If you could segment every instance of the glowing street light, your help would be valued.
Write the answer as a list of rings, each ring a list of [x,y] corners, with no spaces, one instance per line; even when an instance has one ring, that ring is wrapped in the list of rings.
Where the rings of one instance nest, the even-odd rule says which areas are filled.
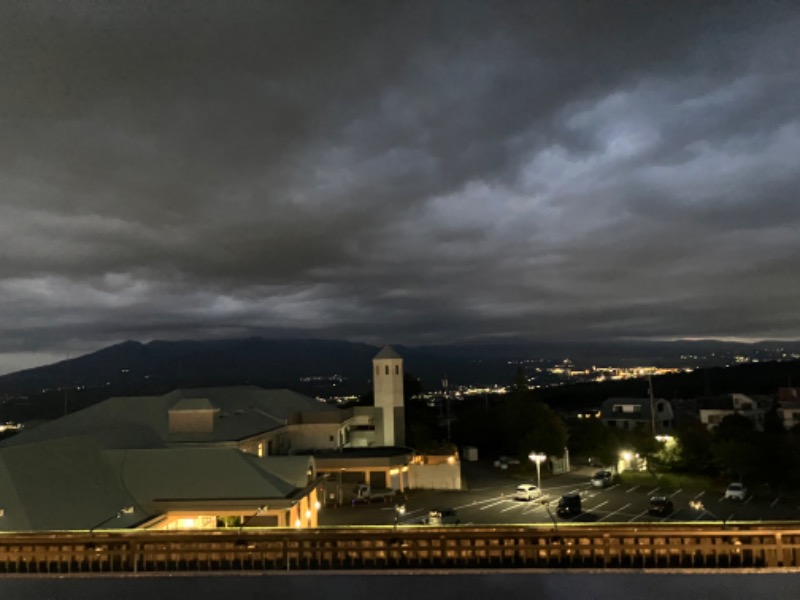
[[[545,454],[533,452],[529,454],[528,458],[536,464],[537,476],[537,486],[541,492],[541,487],[540,466],[547,458]]]
[[[405,514],[406,508],[404,504],[395,505],[395,513],[394,528],[397,529],[399,522],[400,518]]]

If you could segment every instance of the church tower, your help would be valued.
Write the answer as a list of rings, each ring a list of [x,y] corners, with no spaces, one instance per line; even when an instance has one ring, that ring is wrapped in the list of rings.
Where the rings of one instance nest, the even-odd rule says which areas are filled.
[[[383,446],[405,446],[405,423],[403,389],[403,359],[391,346],[385,346],[373,359],[374,404],[376,408],[382,425]]]

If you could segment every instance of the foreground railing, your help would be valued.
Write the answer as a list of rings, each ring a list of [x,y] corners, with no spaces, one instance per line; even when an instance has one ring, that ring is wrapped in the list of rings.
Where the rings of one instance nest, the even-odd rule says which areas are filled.
[[[528,527],[360,528],[331,528],[308,530],[269,529],[234,532],[160,532],[146,531],[18,533],[0,535],[0,573],[52,573],[230,571],[410,568],[617,568],[777,568],[800,567],[800,524],[766,524],[717,527],[672,524],[640,526],[584,526],[553,528]]]

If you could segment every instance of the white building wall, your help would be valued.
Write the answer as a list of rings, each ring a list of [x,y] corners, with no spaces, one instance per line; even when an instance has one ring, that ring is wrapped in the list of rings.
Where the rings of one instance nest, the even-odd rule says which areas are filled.
[[[396,422],[397,419],[404,419],[403,410],[404,405],[403,394],[403,358],[374,358],[373,363],[373,376],[374,406],[381,409],[382,417],[382,445],[388,446],[405,445],[404,422]]]
[[[338,447],[338,443],[340,427],[339,423],[325,423],[323,424],[311,424],[291,425],[287,427],[286,432],[289,438],[292,450],[305,449],[334,449]]]
[[[452,464],[445,463],[437,464],[415,464],[409,465],[408,477],[409,487],[413,489],[451,489],[456,490],[461,489],[462,484],[461,479],[461,471],[459,461]]]

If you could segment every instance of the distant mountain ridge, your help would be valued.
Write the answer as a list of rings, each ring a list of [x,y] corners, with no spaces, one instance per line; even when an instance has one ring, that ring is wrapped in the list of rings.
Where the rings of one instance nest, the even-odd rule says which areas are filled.
[[[250,384],[271,388],[286,387],[311,395],[362,394],[370,392],[371,360],[381,348],[372,345],[339,340],[271,339],[254,337],[243,339],[192,341],[126,341],[74,359],[0,376],[0,422],[10,413],[37,416],[42,406],[47,407],[51,418],[112,395],[140,395],[164,393],[178,387]],[[576,365],[620,366],[632,364],[714,366],[727,364],[736,355],[772,360],[800,352],[800,342],[762,342],[751,344],[712,341],[564,343],[504,339],[446,345],[412,347],[393,345],[405,360],[406,371],[420,379],[424,389],[438,389],[445,375],[451,385],[511,384],[520,362],[542,360],[558,361],[568,358]]]

